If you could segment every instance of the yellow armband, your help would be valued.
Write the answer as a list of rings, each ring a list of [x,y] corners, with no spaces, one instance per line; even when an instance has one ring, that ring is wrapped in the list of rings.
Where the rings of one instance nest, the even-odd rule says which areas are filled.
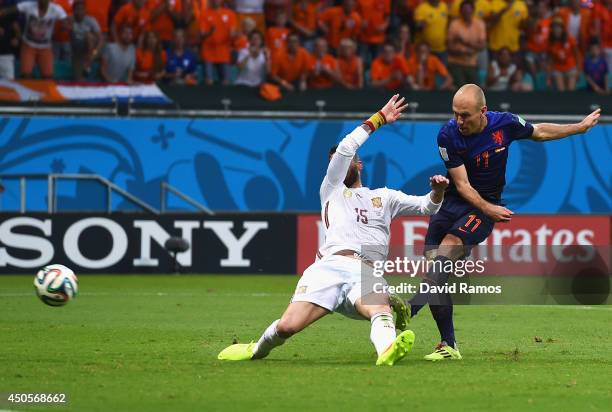
[[[372,132],[376,130],[386,123],[386,119],[382,112],[380,111],[371,116],[368,120],[364,122],[372,131]]]

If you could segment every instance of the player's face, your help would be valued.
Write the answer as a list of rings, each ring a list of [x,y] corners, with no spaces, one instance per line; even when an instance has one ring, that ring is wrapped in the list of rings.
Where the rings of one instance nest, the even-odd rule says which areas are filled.
[[[453,104],[453,111],[459,130],[462,135],[470,135],[479,132],[482,122],[482,118],[487,107],[477,108],[475,104],[465,104],[465,102],[460,101]]]
[[[344,182],[345,186],[351,187],[358,181],[360,177],[360,173],[363,167],[362,162],[356,154],[352,160]]]

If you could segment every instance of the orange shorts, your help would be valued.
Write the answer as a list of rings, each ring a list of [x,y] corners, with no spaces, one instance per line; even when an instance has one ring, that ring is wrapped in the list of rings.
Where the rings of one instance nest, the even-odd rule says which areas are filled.
[[[38,64],[41,76],[44,78],[52,78],[53,74],[53,53],[51,48],[35,48],[23,43],[21,48],[20,57],[20,71],[22,76],[29,77],[32,75],[33,69],[35,64]]]

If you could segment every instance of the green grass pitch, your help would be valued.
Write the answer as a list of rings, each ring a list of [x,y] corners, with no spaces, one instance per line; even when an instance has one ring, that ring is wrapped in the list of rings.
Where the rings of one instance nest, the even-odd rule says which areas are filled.
[[[297,278],[292,276],[85,276],[80,277],[80,296],[63,308],[47,307],[35,297],[30,276],[0,276],[0,392],[61,392],[69,394],[69,406],[49,407],[0,404],[0,410],[125,411],[298,410],[314,409],[395,411],[462,410],[529,410],[574,411],[609,410],[612,403],[611,330],[612,306],[583,307],[573,306],[464,306],[456,308],[457,335],[464,360],[431,364],[421,359],[438,341],[437,329],[427,309],[410,324],[418,337],[412,353],[396,367],[375,367],[375,352],[369,340],[369,323],[346,319],[339,315],[329,316],[276,349],[267,360],[225,364],[216,359],[217,353],[236,338],[243,343],[257,339],[264,328],[281,314],[289,299]]]

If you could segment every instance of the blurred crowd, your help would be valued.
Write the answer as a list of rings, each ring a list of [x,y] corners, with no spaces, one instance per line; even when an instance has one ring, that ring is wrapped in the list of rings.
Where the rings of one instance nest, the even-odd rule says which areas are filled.
[[[466,83],[478,83],[489,90],[510,91],[550,90],[569,91],[584,88],[600,94],[610,94],[609,69],[612,64],[612,0],[198,0],[0,0],[0,79],[37,77],[113,83],[160,82],[179,84],[231,84],[255,87],[268,83],[287,91],[336,87],[355,89],[366,87],[421,90],[454,89]]]

